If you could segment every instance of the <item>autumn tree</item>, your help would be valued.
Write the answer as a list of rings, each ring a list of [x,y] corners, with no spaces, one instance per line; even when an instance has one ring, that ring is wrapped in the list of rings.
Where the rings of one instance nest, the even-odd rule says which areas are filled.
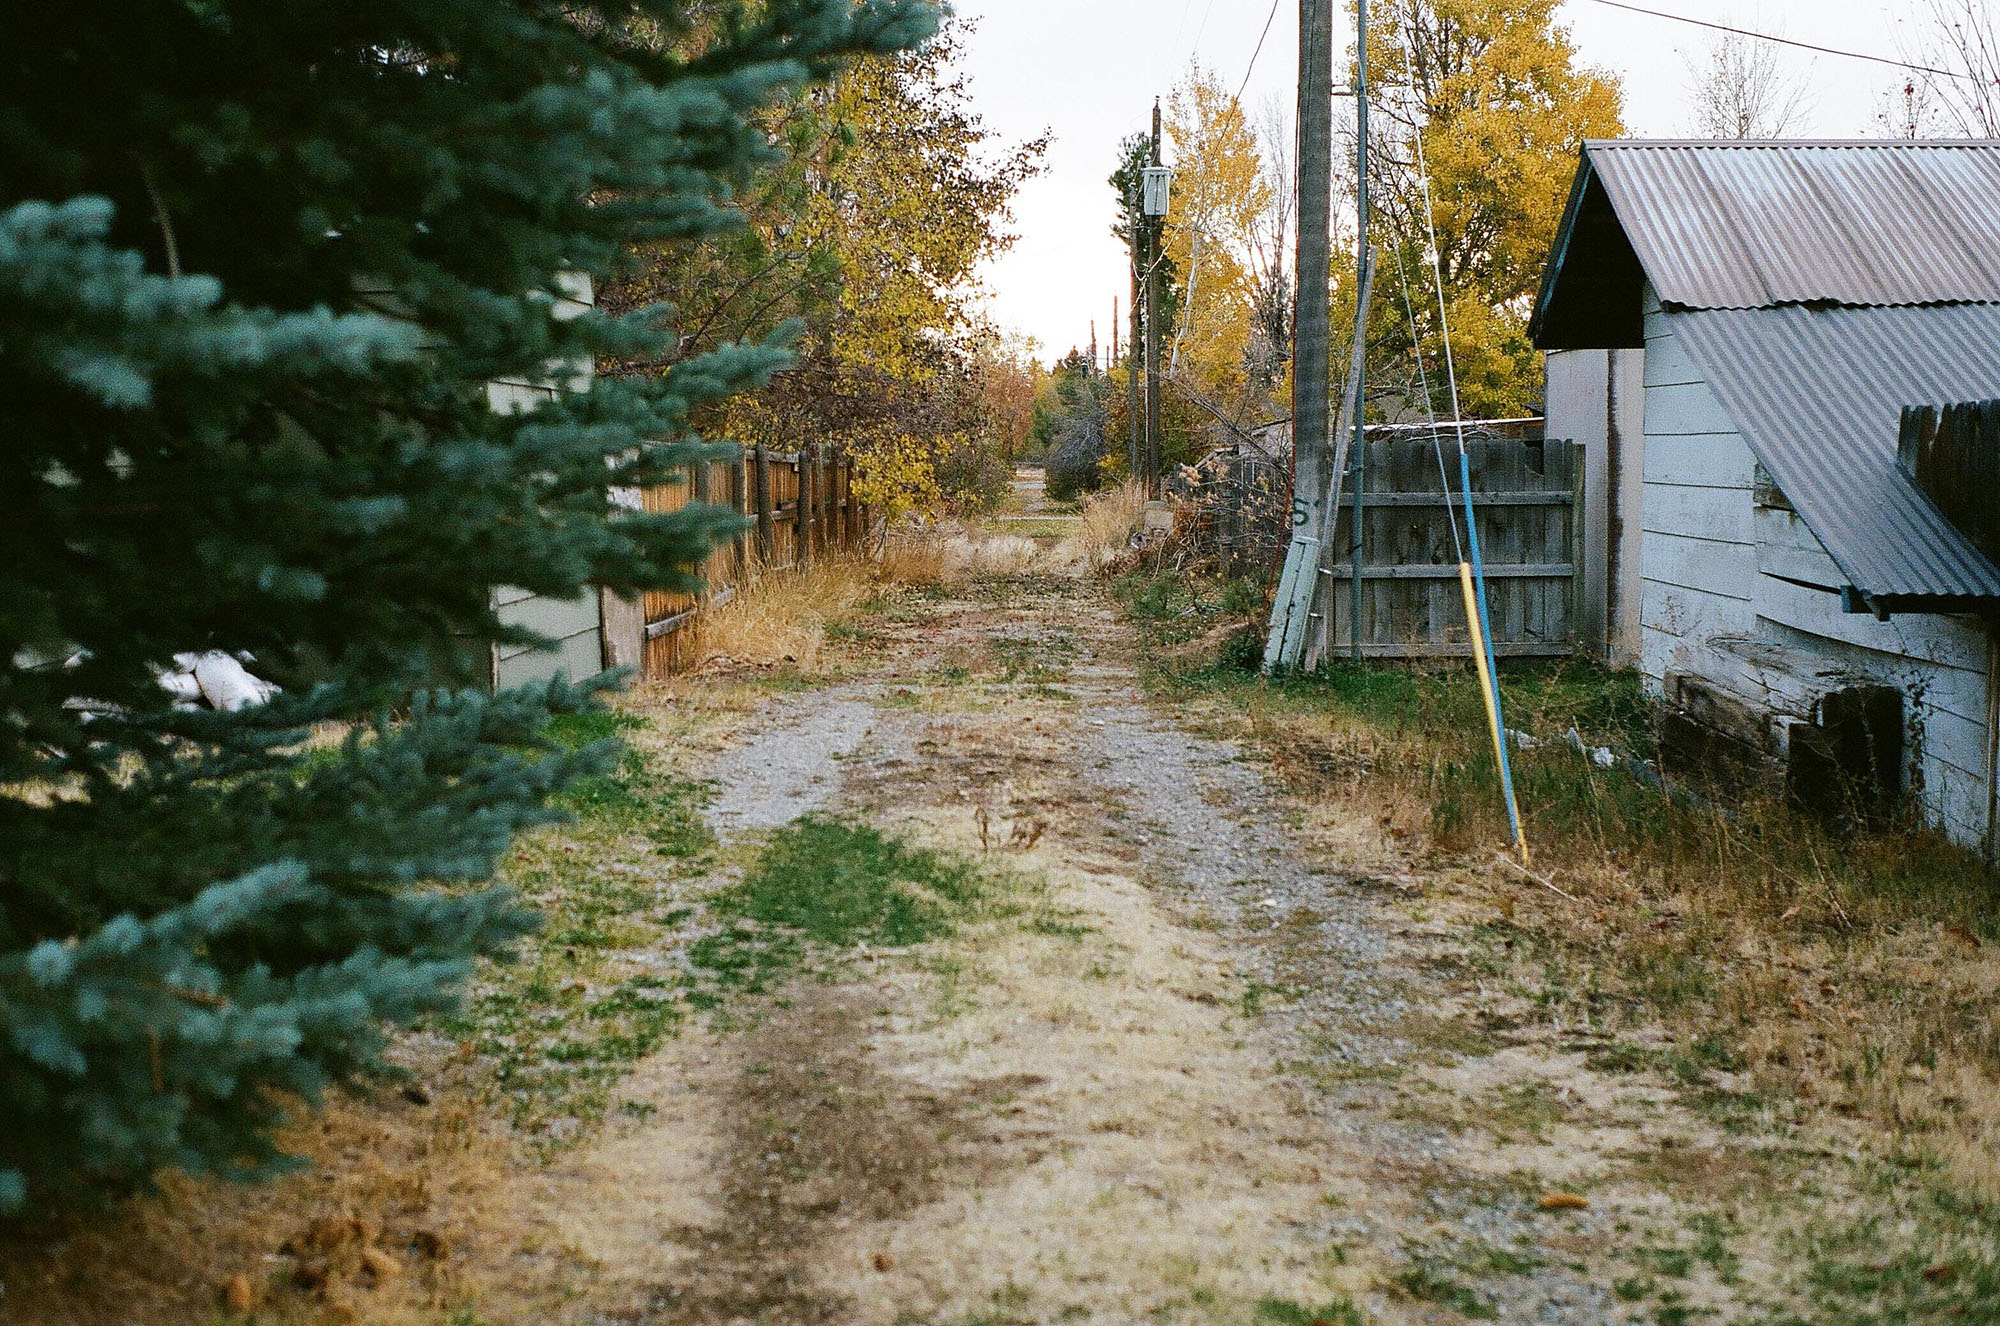
[[[1032,435],[1035,400],[1046,375],[1037,359],[1037,343],[1032,339],[995,332],[982,338],[974,351],[984,409],[1005,456],[1012,460],[1035,454],[1036,443]]]
[[[987,413],[981,355],[995,334],[979,315],[977,271],[1010,243],[1010,202],[1023,181],[1039,170],[1046,139],[1001,148],[971,106],[969,87],[957,71],[964,27],[952,24],[915,52],[858,59],[829,86],[796,96],[769,116],[765,131],[784,154],[780,167],[747,182],[750,225],[724,244],[650,244],[639,276],[609,294],[613,308],[667,301],[678,309],[679,356],[792,326],[797,363],[756,399],[732,402],[713,423],[715,431],[743,442],[788,449],[802,442],[830,442],[858,455],[869,500],[888,510],[944,499],[976,505],[1005,494],[1006,460],[1000,423]],[[619,371],[650,375],[672,366],[658,359],[620,363]]]
[[[1375,133],[1370,165],[1382,264],[1371,323],[1371,341],[1380,355],[1408,356],[1412,311],[1424,354],[1433,365],[1443,360],[1427,247],[1426,212],[1435,220],[1437,251],[1462,404],[1470,414],[1507,415],[1525,412],[1540,396],[1539,360],[1526,335],[1527,320],[1584,139],[1620,134],[1621,93],[1611,76],[1579,66],[1568,30],[1554,22],[1559,0],[1380,0],[1371,11],[1370,55]],[[1417,297],[1404,308],[1404,279]]]
[[[1257,289],[1252,274],[1253,254],[1262,236],[1259,229],[1274,202],[1255,135],[1236,97],[1197,64],[1171,96],[1163,121],[1175,166],[1170,213],[1163,228],[1164,250],[1182,276],[1182,302],[1167,358],[1170,371],[1187,374],[1206,392],[1236,394],[1244,383],[1253,330]]]

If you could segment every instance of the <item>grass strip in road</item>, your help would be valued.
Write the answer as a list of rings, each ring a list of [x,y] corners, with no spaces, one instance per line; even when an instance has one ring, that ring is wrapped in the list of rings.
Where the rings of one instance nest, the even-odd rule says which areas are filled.
[[[824,817],[806,817],[776,832],[741,882],[711,897],[709,907],[723,922],[721,931],[697,941],[689,953],[693,967],[711,977],[711,985],[692,996],[697,1006],[713,1007],[726,992],[766,993],[801,964],[811,949],[903,948],[948,934],[959,916],[980,897],[984,883],[977,867],[967,859],[914,846],[867,825],[848,824]]]

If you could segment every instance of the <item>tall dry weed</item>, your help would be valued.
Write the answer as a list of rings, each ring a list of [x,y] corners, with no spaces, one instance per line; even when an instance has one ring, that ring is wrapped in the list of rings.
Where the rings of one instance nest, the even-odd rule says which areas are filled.
[[[697,625],[693,657],[700,660],[696,667],[724,661],[762,666],[793,665],[809,672],[820,665],[829,623],[850,612],[874,591],[875,568],[860,556],[846,555],[823,559],[803,571],[788,570],[763,572],[744,585],[731,603],[705,613]]]
[[[1057,561],[1095,573],[1128,549],[1132,533],[1140,526],[1146,499],[1143,487],[1129,482],[1091,495],[1085,501],[1079,526],[1058,543],[1055,553]]]

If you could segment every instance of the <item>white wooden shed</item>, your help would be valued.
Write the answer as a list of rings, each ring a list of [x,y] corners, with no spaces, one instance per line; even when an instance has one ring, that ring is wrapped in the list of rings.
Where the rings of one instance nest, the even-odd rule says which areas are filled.
[[[1588,142],[1532,320],[1535,343],[1550,354],[1549,435],[1613,439],[1603,454],[1617,472],[1594,519],[1606,533],[1610,654],[1638,665],[1679,724],[1732,758],[1787,766],[1795,779],[1817,777],[1857,725],[1869,731],[1873,757],[1953,839],[1996,852],[1996,764],[2000,764],[2000,658],[1995,658],[2000,569],[1896,461],[1902,409],[2000,397],[2000,142],[1910,143],[1876,141],[1827,143]]]

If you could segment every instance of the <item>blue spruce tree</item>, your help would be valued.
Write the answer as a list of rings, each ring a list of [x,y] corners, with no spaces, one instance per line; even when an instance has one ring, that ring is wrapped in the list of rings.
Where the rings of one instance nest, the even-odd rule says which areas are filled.
[[[679,587],[728,517],[717,511],[611,517],[607,487],[662,483],[700,451],[690,411],[762,381],[782,360],[770,347],[727,347],[660,374],[569,383],[564,364],[661,358],[673,328],[664,311],[558,319],[552,294],[570,272],[610,277],[633,243],[698,241],[731,226],[730,199],[769,152],[755,113],[859,53],[908,47],[933,28],[925,0],[382,0],[273,5],[262,0],[81,1],[0,12],[0,1213],[132,1188],[163,1167],[253,1177],[283,1163],[270,1138],[286,1104],[375,1071],[386,1028],[446,1004],[474,956],[500,950],[533,921],[491,878],[513,834],[546,818],[545,799],[604,753],[568,753],[540,739],[547,713],[593,704],[587,686],[488,695],[477,684],[492,646],[531,638],[495,617],[494,585],[569,598],[582,586]],[[187,651],[246,651],[287,687],[272,701],[230,713],[174,707],[159,671]],[[568,384],[532,413],[491,413],[484,384],[503,377]],[[332,720],[352,725],[337,749],[303,746],[309,729]]]

